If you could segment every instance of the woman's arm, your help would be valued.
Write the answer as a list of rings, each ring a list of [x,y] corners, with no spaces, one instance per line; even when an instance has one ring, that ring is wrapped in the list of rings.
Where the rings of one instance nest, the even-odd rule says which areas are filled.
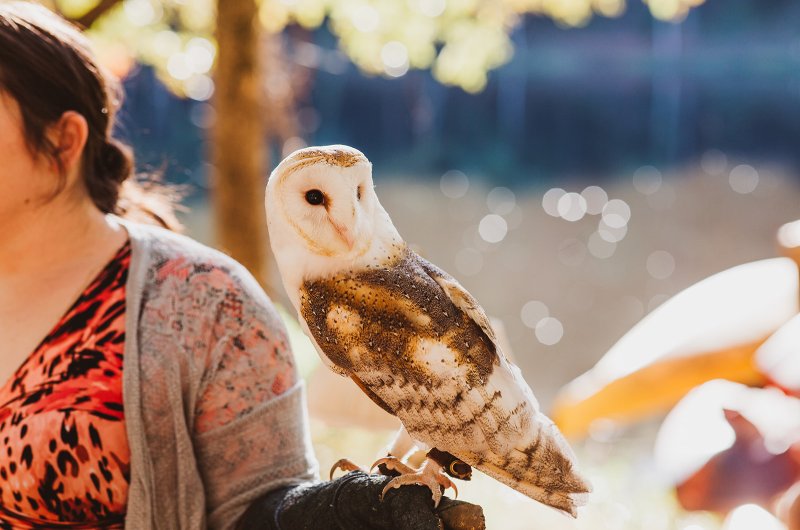
[[[248,273],[235,269],[231,272],[220,270],[210,272],[196,290],[211,289],[218,294],[204,298],[201,291],[196,298],[219,300],[204,312],[213,321],[212,346],[203,361],[205,366],[193,412],[193,444],[205,491],[209,528],[231,528],[254,500],[277,488],[308,482],[316,478],[316,462],[312,452],[306,417],[303,385],[298,376],[283,324],[270,301]]]

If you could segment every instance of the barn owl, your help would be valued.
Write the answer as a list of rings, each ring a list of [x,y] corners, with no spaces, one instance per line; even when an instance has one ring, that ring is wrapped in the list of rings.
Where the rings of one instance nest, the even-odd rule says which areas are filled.
[[[401,474],[388,483],[384,491],[407,484],[423,484],[429,486],[437,505],[443,488],[455,486],[446,475],[464,479],[475,468],[538,501],[574,516],[590,491],[589,483],[577,473],[574,454],[552,421],[539,411],[537,400],[517,369],[502,353],[489,320],[475,299],[453,277],[414,253],[402,239],[374,191],[370,163],[361,152],[345,145],[299,149],[281,162],[271,174],[266,188],[266,207],[270,241],[285,288],[304,328],[327,367],[353,380],[377,405],[399,418],[416,446],[428,452],[420,469],[414,469],[401,460],[406,447],[375,463]]]

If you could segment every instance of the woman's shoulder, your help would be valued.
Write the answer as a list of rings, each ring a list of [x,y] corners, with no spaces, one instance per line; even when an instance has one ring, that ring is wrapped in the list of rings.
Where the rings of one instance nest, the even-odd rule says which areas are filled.
[[[161,261],[178,259],[189,262],[205,263],[225,268],[236,269],[242,267],[233,258],[196,240],[184,235],[158,226],[122,220],[123,225],[129,233],[133,249],[139,250],[141,255],[152,261]]]
[[[132,249],[132,268],[137,267],[142,269],[140,289],[162,297],[177,298],[190,298],[190,303],[197,303],[197,297],[206,296],[205,303],[236,301],[237,305],[254,305],[261,309],[265,306],[272,310],[271,303],[261,287],[249,271],[231,257],[186,236],[155,226],[123,222],[130,236]]]

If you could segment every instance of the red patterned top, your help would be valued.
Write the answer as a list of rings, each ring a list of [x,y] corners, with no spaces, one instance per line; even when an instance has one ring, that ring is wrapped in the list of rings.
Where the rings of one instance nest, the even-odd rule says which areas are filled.
[[[123,528],[129,481],[130,458],[123,412],[122,376],[125,330],[125,288],[130,260],[130,244],[126,243],[84,291],[47,336],[0,390],[0,528]]]

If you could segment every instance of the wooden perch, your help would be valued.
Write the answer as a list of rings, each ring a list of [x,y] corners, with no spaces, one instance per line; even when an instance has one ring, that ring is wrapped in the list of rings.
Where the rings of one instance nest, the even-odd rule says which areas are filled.
[[[437,513],[444,525],[445,530],[483,530],[486,528],[485,519],[482,508],[477,505],[450,500],[445,498],[438,509]]]

